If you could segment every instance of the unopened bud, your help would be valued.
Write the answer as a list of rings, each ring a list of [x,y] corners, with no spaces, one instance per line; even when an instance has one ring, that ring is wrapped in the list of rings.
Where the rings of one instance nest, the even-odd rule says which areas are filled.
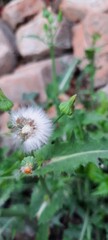
[[[70,98],[68,101],[62,102],[59,106],[60,112],[65,115],[71,116],[73,114],[74,108],[74,104],[76,99],[76,95],[74,95],[71,97]]]

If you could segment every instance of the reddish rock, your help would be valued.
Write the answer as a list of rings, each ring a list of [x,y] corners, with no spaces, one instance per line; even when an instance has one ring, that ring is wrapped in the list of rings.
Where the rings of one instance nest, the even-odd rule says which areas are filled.
[[[66,16],[68,20],[75,21],[82,20],[86,15],[90,13],[94,13],[99,12],[97,13],[103,12],[108,10],[108,2],[105,0],[61,0],[60,2],[60,6],[59,6],[65,16]]]
[[[14,29],[15,29],[17,25],[21,23],[27,18],[39,13],[43,8],[44,6],[44,4],[42,0],[14,0],[12,1],[5,6],[3,11],[2,14],[2,18]]]
[[[17,62],[17,50],[15,44],[15,39],[14,35],[7,25],[1,20],[0,21],[0,76],[4,74],[6,74],[12,71],[14,68]]]
[[[17,45],[20,55],[24,57],[35,55],[39,55],[43,53],[43,54],[47,52],[48,51],[48,47],[47,46],[43,41],[45,41],[46,38],[45,35],[43,28],[43,24],[44,25],[46,21],[42,16],[42,14],[39,14],[38,16],[33,19],[28,23],[20,27],[16,33],[16,37]],[[36,36],[38,36],[44,40],[42,41],[34,37]],[[32,35],[33,37],[31,37]]]
[[[33,19],[28,23],[20,27],[16,33],[16,37],[17,45],[20,55],[24,57],[32,56],[36,55],[39,56],[49,52],[48,44],[46,43],[47,41],[46,35],[44,29],[44,24],[46,23],[46,19],[44,18],[43,17],[41,12],[40,14]],[[54,18],[54,26],[57,27],[57,32],[56,30],[55,38],[54,43],[55,41],[55,46],[60,49],[67,49],[71,48],[71,27],[67,21],[65,20],[58,24],[57,19],[55,14],[53,14]]]
[[[40,94],[40,96],[39,100],[43,102],[46,100],[45,85],[51,81],[52,77],[51,65],[51,61],[49,60],[45,60],[47,61],[40,61],[42,62],[28,64],[17,69],[14,73],[0,78],[0,88],[3,90],[7,97],[13,101],[19,104],[23,104],[23,100],[22,98],[24,93],[28,93],[35,92]],[[67,61],[69,65],[69,63],[72,62],[72,57],[71,57],[67,55],[61,58],[57,58],[56,61],[57,73],[58,75],[63,74],[64,70],[65,72],[67,67]]]
[[[83,60],[80,66],[83,70],[87,63],[87,59],[85,57],[85,50],[90,49],[88,48],[92,47],[93,37],[94,34],[98,34],[100,35],[100,39],[97,40],[96,44],[96,48],[99,48],[99,52],[98,50],[95,57],[95,63],[97,70],[95,78],[95,82],[96,86],[100,86],[108,82],[108,72],[107,68],[108,58],[108,28],[107,30],[108,22],[108,15],[104,13],[99,13],[101,14],[91,14],[86,17],[82,22],[73,27],[73,38],[72,42],[74,51],[75,58],[76,57]]]

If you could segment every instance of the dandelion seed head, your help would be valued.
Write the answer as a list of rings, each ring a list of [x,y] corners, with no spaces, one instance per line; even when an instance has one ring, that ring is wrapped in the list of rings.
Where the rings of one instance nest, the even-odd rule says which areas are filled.
[[[30,107],[26,108],[25,107],[21,108],[16,111],[12,111],[10,116],[10,120],[12,127],[12,135],[14,139],[17,146],[21,145],[22,149],[26,152],[30,152],[39,148],[43,145],[47,143],[50,136],[52,132],[52,123],[43,110],[37,107]]]

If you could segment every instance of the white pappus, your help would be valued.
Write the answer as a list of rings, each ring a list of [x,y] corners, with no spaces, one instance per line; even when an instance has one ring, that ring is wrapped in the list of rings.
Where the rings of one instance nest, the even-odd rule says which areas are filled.
[[[21,146],[22,150],[25,152],[30,152],[34,150],[38,149],[43,145],[47,143],[49,138],[51,135],[53,129],[51,120],[50,120],[46,114],[41,108],[37,107],[31,107],[25,108],[27,107],[22,107],[15,111],[11,111],[10,118],[10,122],[11,126],[12,136],[14,140],[16,146]]]

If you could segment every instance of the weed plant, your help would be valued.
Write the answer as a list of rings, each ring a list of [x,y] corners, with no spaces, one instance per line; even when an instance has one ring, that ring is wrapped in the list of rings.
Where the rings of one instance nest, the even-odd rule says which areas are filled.
[[[40,107],[44,106],[44,110],[48,110],[50,106],[55,106],[57,115],[53,120],[53,132],[48,142],[39,148],[30,152],[22,152],[21,146],[15,151],[4,146],[0,150],[0,240],[7,240],[18,239],[49,240],[108,240],[108,174],[108,98],[102,91],[94,92],[94,77],[96,69],[94,65],[94,59],[96,51],[94,46],[86,51],[86,57],[89,63],[85,70],[89,75],[90,82],[87,94],[81,92],[81,88],[65,102],[60,102],[60,94],[64,93],[70,88],[70,81],[75,70],[79,63],[78,60],[70,64],[66,72],[63,76],[58,77],[56,73],[55,54],[55,38],[56,30],[52,13],[48,10],[44,9],[43,14],[46,20],[44,27],[46,35],[46,43],[49,47],[52,64],[52,81],[47,87],[47,102]],[[12,109],[13,103],[5,95],[1,89],[0,94],[0,110],[12,114]],[[18,122],[20,126],[18,136],[23,137],[22,144],[24,144],[29,130],[28,125],[21,127],[22,122]],[[17,129],[9,123],[10,135]],[[76,108],[80,98],[83,104],[81,109]],[[62,20],[62,15],[60,11],[57,17],[58,22]],[[36,103],[32,97],[32,102],[35,107]],[[31,124],[29,116],[29,122],[32,127],[33,121]],[[29,36],[37,38],[39,36]],[[87,105],[87,99],[89,100]]]

